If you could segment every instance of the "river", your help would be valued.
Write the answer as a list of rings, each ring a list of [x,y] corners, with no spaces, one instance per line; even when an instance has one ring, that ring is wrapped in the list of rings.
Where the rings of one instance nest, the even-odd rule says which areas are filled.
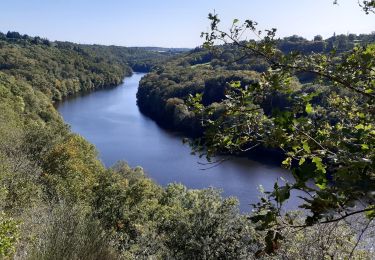
[[[288,178],[288,172],[275,165],[267,162],[267,158],[263,158],[262,163],[243,158],[234,158],[209,169],[210,165],[205,166],[200,164],[207,162],[195,155],[191,155],[189,146],[182,143],[181,135],[160,128],[155,122],[139,112],[136,102],[136,94],[139,82],[144,73],[136,73],[132,76],[124,79],[124,83],[115,88],[99,90],[88,94],[74,97],[58,104],[57,108],[64,119],[71,127],[74,132],[83,136],[97,147],[100,159],[106,166],[110,166],[119,160],[125,160],[131,167],[140,166],[144,169],[148,176],[163,186],[174,182],[181,183],[190,188],[196,189],[201,188],[214,187],[222,190],[224,196],[235,196],[239,199],[241,212],[249,212],[251,208],[248,204],[257,202],[259,195],[258,186],[262,185],[266,190],[271,190],[275,181],[281,177]]]

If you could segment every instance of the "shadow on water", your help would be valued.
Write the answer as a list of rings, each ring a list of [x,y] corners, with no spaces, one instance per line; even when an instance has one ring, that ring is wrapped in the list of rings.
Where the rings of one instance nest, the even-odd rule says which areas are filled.
[[[119,160],[125,160],[133,167],[141,165],[149,176],[162,186],[171,183],[181,183],[190,188],[196,189],[201,188],[214,187],[222,190],[224,196],[236,196],[240,202],[241,211],[250,211],[249,203],[257,203],[259,194],[257,186],[262,185],[266,191],[272,189],[274,182],[281,177],[291,180],[291,174],[278,166],[270,155],[264,154],[257,161],[246,158],[232,158],[210,169],[199,163],[207,163],[206,159],[191,154],[190,146],[183,144],[181,134],[165,130],[160,127],[152,120],[140,113],[136,103],[136,95],[139,81],[144,74],[136,73],[132,76],[124,79],[124,83],[115,88],[108,88],[75,96],[57,104],[57,108],[67,123],[71,125],[73,131],[83,136],[97,147],[100,158],[106,166],[110,166]],[[292,199],[290,205],[297,205],[296,199]]]

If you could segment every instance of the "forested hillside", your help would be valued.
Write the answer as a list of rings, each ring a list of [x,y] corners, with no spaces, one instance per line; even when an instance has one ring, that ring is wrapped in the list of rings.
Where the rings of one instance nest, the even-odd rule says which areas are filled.
[[[177,51],[164,52],[162,53],[148,50],[141,48],[131,48],[112,46],[90,45],[84,45],[65,42],[50,42],[49,40],[20,34],[16,32],[9,32],[6,34],[0,33],[0,70],[19,79],[29,82],[33,86],[54,100],[60,100],[64,97],[83,91],[87,91],[99,88],[115,86],[121,83],[124,77],[131,75],[132,71],[148,72],[158,63],[165,60],[174,55]]]
[[[184,132],[189,135],[198,136],[202,134],[201,122],[188,108],[187,102],[189,95],[202,94],[203,104],[220,107],[220,102],[225,99],[226,91],[229,87],[231,82],[238,81],[244,86],[256,82],[260,74],[265,72],[270,68],[270,64],[262,57],[258,55],[250,55],[242,48],[235,44],[225,44],[210,51],[204,48],[197,48],[186,54],[178,56],[164,64],[156,70],[145,76],[141,83],[137,96],[139,106],[142,112],[151,117],[166,127]],[[296,35],[276,40],[277,48],[284,53],[298,53],[306,55],[317,53],[329,54],[333,52],[337,55],[347,52],[355,46],[359,46],[375,42],[375,34],[352,35],[336,35],[324,40],[318,34],[312,42]],[[291,79],[290,90],[310,92],[315,88],[325,88],[314,83],[315,76],[310,73],[298,73]],[[288,105],[285,94],[277,91],[268,94],[267,98],[262,103],[262,107],[267,114],[271,113],[272,107],[282,108]],[[315,103],[323,97],[315,97]]]

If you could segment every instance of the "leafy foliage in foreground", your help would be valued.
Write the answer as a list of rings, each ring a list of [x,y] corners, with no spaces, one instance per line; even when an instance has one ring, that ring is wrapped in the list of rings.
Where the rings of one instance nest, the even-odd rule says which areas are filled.
[[[245,42],[240,39],[247,32],[254,33],[261,37],[261,32],[254,21],[246,20],[241,26],[236,19],[228,32],[221,31],[218,26],[220,21],[217,15],[210,13],[211,31],[202,35],[206,38],[205,46],[213,49],[216,41],[232,42],[246,53],[263,58],[269,65],[269,69],[262,73],[258,81],[246,86],[237,81],[232,81],[218,116],[213,118],[214,108],[204,106],[203,96],[197,95],[192,101],[196,113],[200,114],[207,126],[203,140],[204,150],[209,156],[225,151],[233,153],[250,150],[259,145],[281,149],[286,157],[282,164],[287,168],[291,169],[296,182],[292,184],[288,183],[282,186],[276,183],[273,191],[268,193],[268,197],[254,205],[256,212],[251,218],[263,230],[268,230],[269,239],[265,251],[270,253],[277,249],[272,245],[282,238],[279,231],[282,226],[304,227],[319,223],[329,223],[341,220],[359,213],[365,213],[370,224],[374,219],[375,205],[374,189],[375,185],[374,170],[375,120],[374,116],[375,84],[375,45],[356,46],[350,51],[342,53],[332,52],[328,54],[314,53],[307,55],[300,52],[293,52],[285,54],[279,50],[275,37],[276,29],[266,30],[262,40]],[[291,221],[287,223],[280,222],[277,217],[281,215],[281,206],[289,199],[291,190],[298,190],[304,193],[302,208],[309,210],[303,225],[297,225]],[[317,88],[303,88],[299,91],[292,91],[290,86],[293,78],[302,73],[309,73],[315,77],[315,83],[321,86]],[[262,105],[268,96],[276,92],[284,94],[289,104],[285,107],[274,107],[268,114]],[[202,149],[201,145],[195,148]]]

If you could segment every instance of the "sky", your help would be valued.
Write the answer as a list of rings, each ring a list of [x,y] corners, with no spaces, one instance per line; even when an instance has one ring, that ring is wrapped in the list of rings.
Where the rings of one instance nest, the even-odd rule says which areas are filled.
[[[333,0],[131,0],[0,0],[0,31],[5,33],[9,31],[15,31],[32,36],[38,36],[52,40],[69,41],[80,43],[131,46],[194,47],[201,45],[203,41],[200,37],[200,32],[209,30],[209,22],[207,18],[208,13],[216,11],[222,21],[222,29],[228,28],[235,17],[241,20],[249,19],[257,21],[262,29],[277,28],[279,38],[296,34],[311,39],[318,34],[326,38],[335,34],[360,33],[370,33],[375,31],[375,14],[366,15],[357,4],[357,0],[339,0],[339,5],[333,5]]]

